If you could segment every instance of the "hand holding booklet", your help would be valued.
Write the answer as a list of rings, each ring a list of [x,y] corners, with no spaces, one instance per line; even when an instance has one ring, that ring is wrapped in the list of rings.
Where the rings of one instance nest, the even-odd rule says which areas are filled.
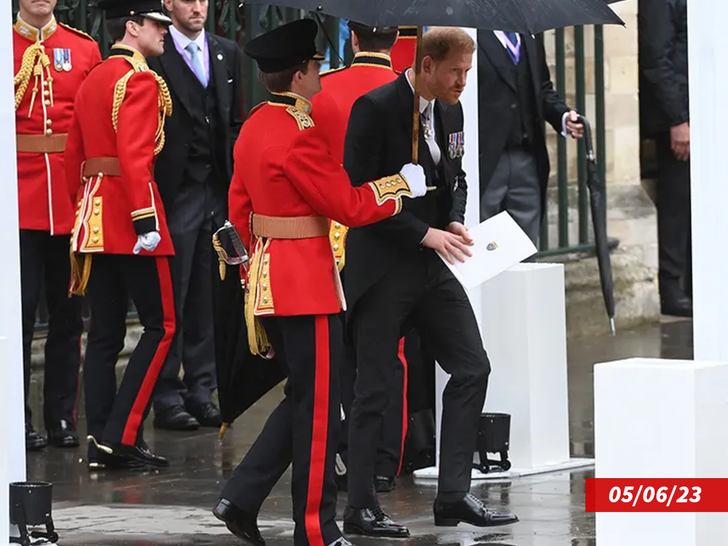
[[[469,230],[469,234],[475,243],[469,247],[472,257],[466,257],[465,263],[455,260],[455,264],[451,264],[438,253],[439,256],[466,290],[470,290],[535,254],[537,250],[534,244],[508,213],[504,211]]]

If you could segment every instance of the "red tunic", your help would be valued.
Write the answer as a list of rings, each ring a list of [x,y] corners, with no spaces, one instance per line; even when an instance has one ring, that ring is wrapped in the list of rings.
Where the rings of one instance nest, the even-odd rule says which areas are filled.
[[[53,235],[70,234],[74,220],[74,206],[66,189],[63,151],[72,116],[76,92],[92,68],[101,61],[98,45],[92,38],[74,29],[57,23],[54,19],[41,30],[31,27],[18,16],[13,33],[13,43],[16,101],[16,132],[18,136],[17,167],[18,171],[19,221],[20,229],[49,231]],[[34,75],[34,67],[41,69]],[[38,151],[27,151],[29,146]]]
[[[339,277],[327,235],[298,239],[266,239],[251,234],[250,221],[251,213],[274,217],[324,217],[353,226],[361,226],[387,218],[401,211],[401,195],[411,195],[404,179],[398,175],[354,188],[343,168],[331,155],[326,135],[309,116],[310,102],[291,94],[276,94],[271,101],[256,109],[243,126],[235,148],[235,169],[229,193],[230,217],[250,254],[250,265],[247,274],[247,310],[257,316],[266,315],[284,316],[334,314],[345,308]]]
[[[66,152],[67,193],[77,200],[78,215],[72,241],[73,251],[84,253],[132,254],[139,234],[158,230],[162,240],[153,252],[141,251],[142,255],[174,255],[174,247],[168,231],[164,210],[153,175],[153,163],[163,144],[164,138],[163,126],[165,114],[171,114],[171,101],[166,86],[147,65],[143,57],[132,49],[115,46],[110,57],[91,72],[78,91],[74,118],[69,134]],[[81,178],[84,162],[104,157],[118,159],[120,175],[92,175]]]
[[[417,36],[417,26],[399,26],[399,36],[391,52],[392,64],[395,71],[399,73],[403,72],[414,64],[416,54]]]
[[[355,56],[350,67],[330,71],[322,74],[322,91],[312,98],[312,116],[318,125],[325,125],[331,136],[332,151],[336,159],[343,163],[343,152],[346,130],[351,110],[356,100],[370,91],[388,83],[396,79],[397,75],[392,69],[390,57],[384,54],[362,52]],[[336,106],[335,115],[331,109],[331,104]]]
[[[390,57],[379,53],[360,52],[356,55],[350,67],[330,71],[322,74],[322,91],[312,98],[312,116],[318,125],[325,128],[330,140],[332,156],[343,165],[344,144],[349,117],[353,106],[357,99],[369,92],[396,79],[397,75],[392,69]],[[330,232],[330,242],[335,254],[336,262],[340,270],[345,266],[345,241],[349,228],[338,222],[332,222]]]

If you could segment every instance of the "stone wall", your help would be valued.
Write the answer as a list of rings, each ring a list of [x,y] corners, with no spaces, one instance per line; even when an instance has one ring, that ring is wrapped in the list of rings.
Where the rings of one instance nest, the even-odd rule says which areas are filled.
[[[624,327],[646,321],[659,320],[659,307],[656,282],[657,264],[657,236],[655,207],[642,185],[640,177],[640,149],[637,0],[627,0],[611,5],[624,21],[626,26],[607,25],[603,27],[606,128],[606,176],[608,200],[608,236],[619,239],[619,247],[613,254],[614,277],[616,288],[618,326]],[[567,265],[567,311],[570,335],[601,332],[606,329],[595,259],[571,256],[564,259],[574,265]],[[586,115],[594,126],[596,122],[595,100],[596,96],[595,73],[594,28],[585,26],[585,63]],[[569,242],[574,245],[578,240],[577,143],[570,140],[567,144],[569,184]],[[552,165],[552,173],[549,188],[549,208],[550,242],[558,241],[557,228],[557,140],[563,138],[550,130],[548,142]],[[565,95],[568,105],[576,107],[576,91],[573,29],[567,29],[565,33],[567,85]],[[554,32],[548,32],[545,38],[547,57],[553,81],[556,81]]]

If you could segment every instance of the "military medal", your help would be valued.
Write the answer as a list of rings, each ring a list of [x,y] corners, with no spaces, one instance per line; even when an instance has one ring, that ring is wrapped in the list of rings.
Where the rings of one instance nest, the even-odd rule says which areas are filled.
[[[450,159],[462,158],[464,155],[464,133],[465,132],[461,131],[456,133],[451,133],[448,138],[448,152]]]
[[[64,71],[69,72],[70,72],[72,68],[71,59],[71,49],[63,49],[63,67]]]
[[[54,48],[53,52],[54,60],[54,67],[56,71],[61,72],[70,72],[72,68],[71,57],[71,50],[64,48]]]
[[[59,48],[54,48],[53,52],[54,60],[54,68],[59,72],[63,71],[63,56],[64,58],[63,50]]]

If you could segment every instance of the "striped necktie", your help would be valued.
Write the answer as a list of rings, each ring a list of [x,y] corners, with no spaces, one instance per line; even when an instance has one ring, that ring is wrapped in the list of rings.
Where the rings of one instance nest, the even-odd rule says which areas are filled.
[[[520,58],[520,45],[517,33],[513,32],[503,32],[503,34],[506,39],[506,48],[514,64],[518,65]]]

